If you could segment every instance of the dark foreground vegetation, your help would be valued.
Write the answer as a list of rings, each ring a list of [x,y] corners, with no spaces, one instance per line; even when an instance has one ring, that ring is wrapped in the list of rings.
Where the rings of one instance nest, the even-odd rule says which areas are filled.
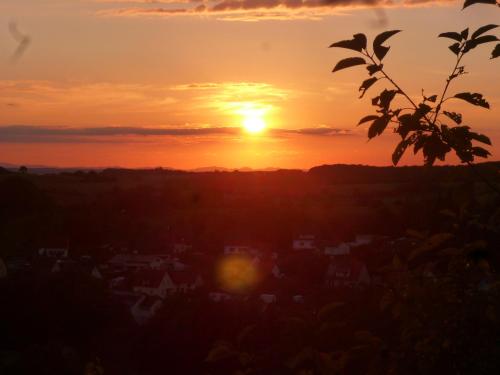
[[[325,166],[303,171],[191,173],[165,170],[112,170],[36,175],[24,170],[18,172],[0,171],[0,374],[418,374],[500,374],[500,196],[487,184],[500,186],[500,163],[492,162],[470,167],[416,167],[382,168],[355,166]],[[255,278],[244,279],[245,266],[236,265],[236,273],[221,279],[221,267],[227,260],[238,259],[256,272]]]

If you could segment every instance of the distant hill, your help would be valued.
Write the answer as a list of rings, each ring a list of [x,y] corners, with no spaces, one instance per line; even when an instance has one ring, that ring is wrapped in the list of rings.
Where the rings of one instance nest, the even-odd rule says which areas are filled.
[[[258,172],[265,171],[263,172],[271,171],[275,171],[281,169],[279,168],[272,167],[262,168],[253,168],[249,167],[235,168],[229,168],[223,167],[211,166],[209,167],[205,167],[197,168],[189,170],[189,171],[194,172],[232,172],[236,171],[243,172]]]
[[[437,179],[441,180],[454,179],[458,177],[465,179],[470,177],[474,171],[467,165],[443,166],[435,166],[431,168],[423,166],[384,167],[380,167],[360,165],[351,165],[337,164],[335,165],[324,165],[311,168],[308,172],[308,174],[322,180],[331,183],[375,183],[398,182],[405,182],[422,179]],[[483,176],[494,180],[498,179],[500,170],[500,161],[475,164],[475,172],[479,173]]]
[[[466,165],[435,166],[431,168],[422,166],[380,167],[360,165],[337,164],[316,166],[307,171],[286,169],[271,168],[256,169],[245,167],[237,169],[213,166],[186,170],[160,167],[156,168],[122,168],[118,167],[102,168],[93,168],[81,167],[63,168],[35,165],[27,165],[28,173],[37,175],[52,174],[93,172],[108,176],[166,175],[201,174],[209,175],[220,173],[230,175],[237,173],[258,175],[263,174],[271,176],[297,175],[297,173],[311,177],[318,182],[330,184],[389,183],[410,182],[425,179],[437,179],[441,181],[476,179],[487,178],[494,181],[498,180],[500,173],[500,161],[475,164],[474,169]],[[0,175],[18,171],[19,166],[10,164],[0,163]]]
[[[11,173],[8,169],[1,167],[0,168],[0,175],[4,174],[8,174]]]
[[[232,172],[236,171],[243,172],[248,172],[275,171],[281,169],[276,167],[258,168],[245,167],[239,168],[230,168],[214,166],[203,167],[186,170],[182,170],[169,167],[145,168],[106,167],[57,167],[41,165],[26,165],[30,173],[35,174],[47,174],[68,173],[72,173],[80,171],[94,171],[98,172],[103,171],[150,171],[154,170],[171,171],[180,171],[200,173],[215,172]],[[11,171],[17,171],[21,165],[7,163],[0,163],[4,170]]]

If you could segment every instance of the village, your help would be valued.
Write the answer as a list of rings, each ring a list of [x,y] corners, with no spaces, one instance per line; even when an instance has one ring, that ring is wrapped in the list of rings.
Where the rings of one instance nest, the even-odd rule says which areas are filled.
[[[388,266],[399,252],[416,244],[415,240],[407,237],[391,238],[387,236],[358,235],[350,242],[335,242],[320,240],[315,235],[298,235],[286,250],[275,251],[265,246],[227,244],[222,247],[219,254],[206,254],[185,241],[173,243],[162,252],[142,254],[135,249],[115,248],[110,245],[101,246],[99,259],[107,259],[99,263],[90,255],[73,256],[71,247],[53,247],[41,248],[31,257],[14,257],[0,260],[0,278],[20,278],[36,274],[63,280],[68,277],[92,280],[105,288],[110,299],[115,303],[128,311],[138,325],[144,325],[164,306],[169,304],[173,295],[191,298],[202,296],[215,304],[229,302],[244,304],[250,301],[260,303],[264,312],[269,305],[294,305],[298,308],[318,311],[322,301],[346,290],[351,294],[369,287],[381,286],[394,281],[398,271]]]

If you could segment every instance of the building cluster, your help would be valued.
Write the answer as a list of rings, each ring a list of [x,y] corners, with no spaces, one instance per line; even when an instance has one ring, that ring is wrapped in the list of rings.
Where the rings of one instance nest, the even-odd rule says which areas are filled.
[[[128,309],[137,323],[141,325],[147,322],[175,295],[198,296],[214,303],[254,300],[264,307],[275,304],[303,305],[308,303],[312,295],[322,290],[330,293],[338,288],[362,289],[381,280],[376,269],[370,269],[363,258],[357,255],[360,248],[379,248],[392,242],[372,235],[358,235],[354,240],[347,242],[320,241],[313,235],[301,235],[296,237],[285,251],[269,251],[261,246],[242,244],[225,244],[218,254],[206,254],[186,242],[172,243],[166,251],[150,254],[145,254],[123,248],[106,247],[107,255],[104,260],[97,262],[90,256],[73,256],[70,247],[52,247],[40,248],[34,259],[18,258],[0,259],[0,278],[7,278],[9,274],[43,264],[46,271],[53,275],[78,275],[104,284],[111,298]],[[217,279],[217,264],[230,257],[243,257],[258,275],[251,289],[236,291],[219,283]],[[318,271],[320,284],[309,284],[287,266],[287,258],[293,258],[307,267],[307,260],[312,257],[320,261]]]

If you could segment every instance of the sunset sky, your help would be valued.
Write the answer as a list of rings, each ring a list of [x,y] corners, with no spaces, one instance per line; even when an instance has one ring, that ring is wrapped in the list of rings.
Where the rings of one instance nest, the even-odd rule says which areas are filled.
[[[353,55],[347,50],[326,48],[333,42],[351,38],[354,33],[365,32],[370,38],[387,29],[405,30],[388,41],[392,48],[386,59],[385,67],[417,101],[423,87],[428,95],[441,93],[443,82],[454,65],[454,55],[446,48],[451,42],[436,37],[438,33],[499,22],[498,14],[489,6],[475,6],[461,11],[461,2],[450,1],[302,0],[148,0],[0,0],[0,163],[60,166],[78,166],[171,167],[187,169],[210,166],[264,168],[269,167],[302,168],[335,163],[390,165],[392,151],[399,138],[391,132],[367,142],[366,127],[356,127],[359,118],[372,112],[370,98],[385,84],[379,83],[362,100],[358,100],[358,87],[367,74],[362,66],[332,74],[331,70],[338,60]],[[483,93],[492,106],[491,110],[473,107],[457,101],[449,107],[464,112],[465,123],[492,137],[492,160],[498,160],[500,155],[500,59],[489,60],[492,44],[476,48],[465,60],[469,73],[452,85],[451,92],[471,91]],[[18,43],[8,30],[13,21],[20,33],[30,37],[31,42],[22,55],[14,56]],[[266,125],[264,131],[252,134],[243,125],[257,126]],[[407,155],[401,160],[403,164],[419,163],[422,159]]]

